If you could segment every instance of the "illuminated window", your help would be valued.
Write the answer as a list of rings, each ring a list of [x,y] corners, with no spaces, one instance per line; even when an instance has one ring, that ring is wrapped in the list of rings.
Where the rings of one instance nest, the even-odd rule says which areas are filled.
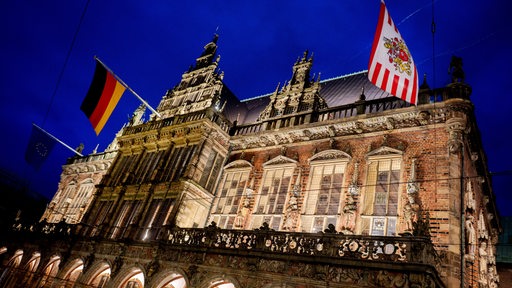
[[[238,160],[231,163],[224,167],[224,175],[218,190],[217,195],[216,203],[212,212],[212,220],[216,222],[219,227],[226,229],[230,229],[238,227],[243,227],[243,223],[237,223],[237,215],[240,209],[242,197],[247,195],[248,182],[249,174],[252,168],[251,164],[246,161]]]
[[[271,229],[278,230],[280,229],[288,192],[291,187],[291,179],[297,164],[296,161],[283,156],[279,156],[264,164],[264,169],[261,187],[260,187],[253,213],[251,228],[256,229],[261,227],[263,223],[267,223]]]
[[[365,235],[370,235],[391,236],[396,234],[396,227],[398,211],[399,190],[401,161],[401,155],[393,149],[394,154],[387,154],[384,156],[377,156],[369,157],[366,187],[364,193],[364,200],[363,204],[361,232]],[[391,150],[388,147],[386,151]]]
[[[314,155],[310,160],[309,184],[305,194],[305,204],[303,209],[302,222],[302,231],[309,232],[313,233],[325,230],[329,224],[333,224],[336,228],[343,192],[343,185],[345,169],[350,158],[348,154],[338,150],[327,150]]]

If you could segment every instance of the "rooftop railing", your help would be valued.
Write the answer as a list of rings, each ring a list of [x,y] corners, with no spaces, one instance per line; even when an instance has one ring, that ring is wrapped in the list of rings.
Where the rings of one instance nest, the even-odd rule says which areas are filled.
[[[244,135],[253,133],[257,133],[262,131],[295,126],[307,123],[319,122],[345,118],[354,117],[358,115],[376,113],[399,108],[410,107],[408,106],[412,105],[396,97],[389,97],[385,98],[370,100],[362,100],[349,104],[320,110],[317,114],[313,116],[313,112],[289,114],[276,117],[263,121],[236,126],[233,130],[233,135]]]

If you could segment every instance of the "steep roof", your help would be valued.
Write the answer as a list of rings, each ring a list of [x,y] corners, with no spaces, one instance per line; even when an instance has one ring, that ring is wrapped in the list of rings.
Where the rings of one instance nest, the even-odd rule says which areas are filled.
[[[324,80],[321,81],[320,95],[327,103],[328,107],[334,107],[353,103],[359,99],[363,87],[366,100],[370,100],[384,98],[389,96],[389,94],[372,84],[367,77],[367,71],[362,71],[350,74]],[[245,110],[240,108],[239,124],[243,124],[255,122],[259,115],[269,103],[271,93],[248,99],[241,100],[241,106],[245,106]]]

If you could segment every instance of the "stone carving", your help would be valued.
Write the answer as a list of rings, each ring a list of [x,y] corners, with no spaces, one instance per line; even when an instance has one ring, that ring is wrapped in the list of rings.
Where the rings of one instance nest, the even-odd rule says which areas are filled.
[[[479,282],[484,284],[485,285],[488,283],[487,278],[488,267],[487,266],[488,260],[487,247],[487,243],[488,242],[484,241],[480,243],[479,254]]]
[[[352,157],[348,154],[342,151],[333,149],[330,149],[317,153],[310,158],[310,161],[328,160],[335,159],[342,159],[344,158],[348,160]]]
[[[458,117],[454,117],[447,120],[446,121],[446,128],[449,133],[448,148],[449,152],[454,153],[458,152],[461,147],[462,143],[462,135],[464,132],[466,128],[466,121],[464,118]]]
[[[254,191],[252,188],[254,184],[253,185],[254,178],[253,178],[250,185],[245,190],[245,195],[244,199],[242,203],[242,206],[235,220],[235,226],[241,228],[245,227],[245,224],[247,220],[250,213],[251,206],[251,202],[253,195]]]
[[[248,149],[252,148],[286,144],[313,139],[328,139],[334,137],[358,134],[365,132],[372,132],[388,130],[390,124],[392,121],[394,129],[399,128],[415,127],[421,125],[426,125],[433,122],[432,119],[439,123],[444,120],[445,115],[434,118],[429,111],[422,111],[418,112],[407,112],[394,115],[392,120],[384,116],[362,119],[355,121],[337,123],[324,127],[319,127],[304,129],[295,129],[292,131],[268,131],[263,135],[256,137],[247,136],[232,140],[233,149]],[[247,131],[249,133],[240,131],[240,135],[247,134],[260,131],[265,128],[255,126]],[[263,125],[263,123],[258,123],[257,125]]]
[[[474,217],[471,215],[469,215],[465,223],[467,242],[467,254],[469,259],[472,260],[474,259],[476,247],[476,232],[473,223]]]
[[[354,170],[351,183],[348,188],[346,195],[346,200],[345,204],[343,208],[343,217],[342,222],[343,224],[342,229],[342,233],[347,234],[352,234],[355,227],[355,221],[357,209],[357,204],[355,199],[359,194],[359,188],[357,184],[359,163],[357,161],[354,165]]]
[[[474,197],[474,193],[472,183],[469,179],[467,182],[467,183],[465,195],[465,199],[466,209],[470,211],[474,211],[476,207],[476,203]]]
[[[301,173],[299,172],[288,202],[286,210],[286,220],[284,224],[284,228],[289,231],[292,231],[296,229],[297,225],[300,215],[298,209],[298,198],[300,197],[301,185],[300,183],[301,179]]]
[[[489,237],[488,231],[486,227],[484,216],[482,211],[481,211],[479,216],[477,228],[478,230],[478,238],[481,239],[488,239]]]
[[[405,204],[403,208],[405,227],[405,232],[412,232],[414,229],[414,223],[418,217],[418,213],[421,208],[417,202],[418,193],[419,189],[418,184],[416,180],[416,158],[412,158],[411,170],[408,182],[407,181],[406,189],[408,200]]]
[[[418,184],[416,181],[416,158],[413,158],[412,161],[411,166],[411,170],[409,180],[407,184],[407,194],[409,202],[412,205],[416,204],[416,200],[417,194],[419,190]]]
[[[295,164],[298,162],[290,158],[286,157],[282,155],[280,155],[268,161],[263,164],[265,166],[271,165],[290,164]]]
[[[413,231],[414,226],[413,225],[416,213],[413,209],[410,203],[406,203],[404,206],[404,220],[406,225],[405,230],[405,231],[409,232]]]

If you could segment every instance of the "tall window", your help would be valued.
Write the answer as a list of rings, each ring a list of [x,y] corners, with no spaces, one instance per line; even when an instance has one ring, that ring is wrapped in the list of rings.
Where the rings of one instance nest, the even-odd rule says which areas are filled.
[[[401,164],[401,157],[392,157],[386,156],[385,158],[381,157],[377,157],[373,159],[369,158],[366,187],[364,195],[361,232],[365,235],[375,235],[390,236],[395,235],[398,211],[398,202]]]
[[[134,224],[136,217],[140,211],[142,202],[141,200],[124,200],[119,214],[114,224],[111,235],[111,239],[120,239],[126,236],[125,233],[130,224]]]
[[[280,156],[272,160],[271,160],[264,165],[264,170],[261,187],[259,191],[256,204],[253,212],[251,228],[253,229],[260,228],[265,221],[271,229],[278,230],[280,229],[287,195],[291,187],[291,179],[296,166],[295,161],[282,156]],[[282,163],[285,161],[289,163]]]
[[[302,218],[302,231],[316,233],[323,230],[330,224],[336,225],[338,219],[338,215],[340,207],[344,175],[347,160],[343,159],[341,160],[337,160],[317,163],[312,162],[311,167],[309,188],[307,189],[305,206]]]
[[[76,223],[80,222],[82,217],[84,214],[91,197],[94,186],[92,179],[87,179],[81,183],[75,196],[71,201],[70,207],[68,208],[67,215],[67,223]]]
[[[217,196],[216,204],[212,214],[213,220],[217,223],[219,227],[226,229],[230,229],[234,228],[235,219],[239,209],[241,199],[248,184],[249,173],[251,168],[248,163],[248,167],[233,169],[226,168],[223,179],[219,188],[219,193]]]
[[[212,191],[217,178],[224,159],[219,153],[214,150],[212,150],[208,157],[202,176],[199,182],[200,185],[204,187],[208,191]]]
[[[152,240],[156,239],[161,227],[170,224],[171,220],[172,220],[170,216],[175,202],[175,198],[167,198],[165,199],[153,199],[148,210],[145,220],[142,233],[143,234],[139,237],[143,240]]]
[[[93,213],[91,213],[90,222],[89,222],[91,229],[89,236],[94,237],[92,236],[96,236],[99,231],[100,225],[101,225],[105,222],[107,222],[106,218],[110,209],[113,205],[113,201],[99,201],[95,208],[93,209],[95,209]]]

